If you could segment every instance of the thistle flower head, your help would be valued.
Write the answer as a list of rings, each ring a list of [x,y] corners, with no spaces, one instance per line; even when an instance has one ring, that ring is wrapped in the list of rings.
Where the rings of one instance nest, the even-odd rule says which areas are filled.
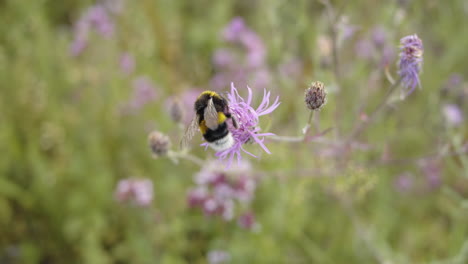
[[[327,96],[324,86],[325,85],[321,82],[317,81],[312,83],[310,87],[305,91],[305,102],[307,107],[311,110],[318,110],[325,104],[326,100],[326,94]]]
[[[260,145],[266,153],[271,154],[270,152],[264,143],[264,136],[275,135],[271,133],[259,133],[261,130],[259,126],[259,117],[265,115],[269,114],[275,110],[279,105],[279,97],[276,97],[275,101],[270,105],[270,93],[265,90],[262,101],[256,109],[251,106],[252,100],[252,90],[247,85],[248,91],[248,95],[247,99],[242,98],[239,94],[233,83],[231,83],[231,91],[228,93],[227,98],[230,110],[232,115],[236,120],[239,128],[234,128],[231,124],[229,127],[235,142],[231,148],[216,153],[216,156],[221,160],[228,159],[228,166],[230,165],[234,157],[236,156],[239,163],[241,159],[241,153],[243,152],[254,157],[258,157],[242,148],[245,143],[252,143]],[[208,144],[204,142],[203,146],[207,146]]]
[[[170,146],[170,142],[169,137],[157,131],[154,131],[149,134],[148,139],[148,143],[151,150],[155,158],[166,155],[168,153]]]
[[[408,95],[412,93],[416,87],[416,86],[420,86],[419,74],[421,70],[422,66],[423,58],[423,44],[421,39],[416,35],[410,35],[405,37],[400,40],[400,58],[398,66],[399,68],[398,74],[402,80],[403,85],[407,91],[406,94]]]
[[[142,207],[148,206],[153,200],[153,182],[149,179],[123,179],[119,181],[115,191],[115,195],[116,199],[120,202],[129,202]]]

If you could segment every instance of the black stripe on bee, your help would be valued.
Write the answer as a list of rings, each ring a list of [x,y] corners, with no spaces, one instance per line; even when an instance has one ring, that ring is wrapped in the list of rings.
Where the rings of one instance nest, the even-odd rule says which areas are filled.
[[[203,136],[207,142],[211,142],[210,143],[221,139],[225,137],[230,133],[228,129],[227,124],[228,123],[224,122],[218,126],[219,127],[214,130],[212,130],[208,128],[205,134],[203,134]]]

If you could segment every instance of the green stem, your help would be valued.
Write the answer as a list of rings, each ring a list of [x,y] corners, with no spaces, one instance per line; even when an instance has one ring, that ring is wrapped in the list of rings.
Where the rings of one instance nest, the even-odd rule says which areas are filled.
[[[388,101],[388,100],[393,93],[400,84],[401,82],[401,78],[395,82],[391,85],[387,93],[383,99],[380,103],[372,113],[366,122],[362,122],[354,129],[349,138],[347,142],[349,143],[351,141],[356,137],[360,135],[365,128],[374,121],[377,116],[385,107]]]

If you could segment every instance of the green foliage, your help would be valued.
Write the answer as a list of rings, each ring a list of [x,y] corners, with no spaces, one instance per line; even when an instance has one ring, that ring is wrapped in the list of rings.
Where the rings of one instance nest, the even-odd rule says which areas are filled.
[[[415,158],[443,149],[460,153],[467,141],[468,128],[446,128],[440,108],[452,99],[440,96],[440,88],[453,72],[467,77],[468,8],[464,1],[406,1],[379,3],[367,0],[334,3],[360,30],[339,49],[343,79],[337,80],[330,66],[322,67],[318,38],[331,34],[325,8],[320,2],[302,0],[292,1],[207,1],[125,1],[124,11],[116,17],[115,34],[109,40],[93,32],[85,52],[75,58],[69,52],[73,36],[72,24],[92,1],[0,0],[0,128],[0,252],[0,263],[205,263],[210,250],[226,250],[234,263],[468,263],[468,159],[462,155],[448,155],[442,158],[442,186],[429,188]],[[373,147],[368,151],[355,150],[343,162],[321,154],[327,147],[314,141],[307,144],[267,142],[272,153],[252,162],[256,174],[261,175],[252,207],[260,227],[251,231],[240,228],[235,221],[224,222],[187,207],[186,191],[193,186],[192,177],[200,168],[184,159],[175,164],[168,158],[153,159],[147,145],[147,134],[154,129],[170,135],[175,147],[180,139],[180,129],[167,114],[165,99],[193,87],[206,87],[214,71],[211,60],[213,52],[222,45],[220,31],[234,16],[242,16],[263,39],[268,49],[268,63],[272,69],[289,58],[301,58],[305,70],[297,80],[276,78],[269,89],[280,96],[282,104],[268,119],[262,121],[273,133],[298,135],[308,117],[302,96],[307,84],[320,79],[329,89],[328,103],[320,113],[320,129],[334,127],[325,137],[332,139],[339,131],[346,133],[357,123],[360,111],[373,109],[385,93],[388,82],[374,64],[359,59],[354,50],[357,40],[368,36],[375,24],[387,27],[396,52],[399,37],[416,33],[423,39],[425,47],[422,88],[381,116],[361,138]],[[128,177],[146,177],[154,180],[155,198],[150,208],[139,208],[117,203],[113,196],[117,180]],[[134,113],[125,108],[132,94],[132,79],[140,75],[150,77],[157,86],[158,99]],[[397,191],[394,177],[406,171],[415,173],[417,188],[408,192]],[[136,70],[129,77],[119,69],[120,55],[128,51],[136,58]],[[391,147],[393,163],[379,164],[385,147]],[[214,154],[195,147],[195,155],[204,159]],[[396,64],[392,60],[388,70],[394,74]]]

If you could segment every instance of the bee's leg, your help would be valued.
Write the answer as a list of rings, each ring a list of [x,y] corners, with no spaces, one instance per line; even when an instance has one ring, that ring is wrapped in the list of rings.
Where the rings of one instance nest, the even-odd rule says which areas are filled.
[[[231,118],[233,126],[237,129],[238,127],[238,125],[236,120],[231,114]]]

